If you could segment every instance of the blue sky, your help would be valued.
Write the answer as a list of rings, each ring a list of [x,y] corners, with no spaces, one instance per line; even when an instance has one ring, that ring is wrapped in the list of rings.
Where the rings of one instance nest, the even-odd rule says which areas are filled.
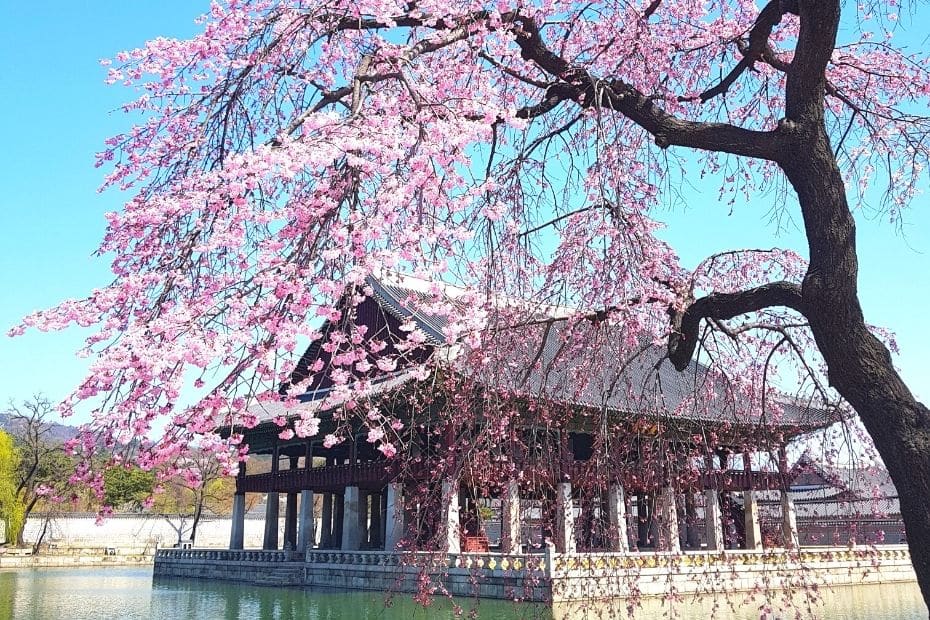
[[[0,150],[0,175],[3,181],[0,203],[0,320],[4,332],[26,313],[69,297],[78,297],[110,280],[107,261],[91,257],[104,230],[103,213],[120,207],[119,193],[97,194],[101,173],[93,167],[93,156],[108,135],[126,127],[129,119],[113,110],[131,94],[123,88],[105,86],[99,60],[158,36],[184,36],[195,31],[193,18],[207,7],[204,0],[105,0],[34,3],[0,0],[4,18],[0,26],[0,55],[5,61],[0,77],[0,128],[6,147]],[[924,352],[930,349],[930,334],[924,314],[930,307],[930,206],[923,196],[914,204],[902,233],[882,219],[858,217],[862,300],[868,321],[895,329],[903,353],[897,360],[909,385],[919,396],[930,400],[930,366]],[[767,224],[769,204],[764,198],[739,206],[731,216],[729,207],[716,203],[716,187],[694,180],[689,211],[671,211],[665,236],[676,247],[688,267],[715,251],[744,247],[792,247],[806,254],[802,237],[796,229],[777,235],[774,227]],[[11,398],[21,400],[41,390],[53,399],[62,398],[81,378],[87,363],[73,356],[85,333],[75,329],[62,333],[30,333],[17,339],[0,338],[0,405]]]

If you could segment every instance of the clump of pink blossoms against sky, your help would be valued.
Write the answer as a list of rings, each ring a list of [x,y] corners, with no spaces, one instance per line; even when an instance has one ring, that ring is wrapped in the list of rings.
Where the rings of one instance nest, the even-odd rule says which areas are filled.
[[[541,2],[239,1],[214,2],[200,21],[202,33],[188,40],[157,39],[105,62],[108,83],[126,87],[131,128],[108,139],[98,158],[106,189],[126,192],[125,207],[110,215],[100,253],[112,258],[113,283],[86,296],[31,315],[11,331],[58,330],[73,324],[96,327],[84,351],[94,359],[89,375],[63,403],[62,413],[89,407],[93,420],[72,448],[88,456],[98,445],[130,446],[138,464],[170,474],[193,449],[212,451],[232,471],[248,452],[237,433],[223,440],[214,431],[235,424],[254,425],[254,404],[279,400],[298,359],[326,321],[340,322],[371,293],[366,277],[398,272],[433,283],[432,313],[449,315],[445,338],[464,350],[456,363],[481,368],[505,363],[496,330],[535,318],[540,308],[562,308],[569,322],[597,321],[621,334],[617,364],[649,342],[664,347],[672,328],[668,317],[702,294],[742,290],[775,281],[801,282],[807,264],[795,251],[766,248],[715,254],[690,271],[657,235],[667,205],[688,201],[687,183],[717,183],[724,202],[750,197],[786,209],[785,186],[773,163],[703,151],[669,150],[638,121],[596,105],[604,82],[619,79],[665,115],[763,130],[774,129],[783,115],[784,63],[790,62],[799,20],[787,13],[768,37],[769,62],[758,62],[720,97],[700,98],[743,58],[738,44],[761,15],[756,1]],[[912,149],[901,110],[930,93],[924,64],[891,46],[894,23],[874,18],[872,8],[896,11],[894,2],[859,9],[827,69],[837,96],[827,99],[831,121],[844,136],[843,161],[851,189],[861,200],[875,175],[893,175],[887,202],[895,214],[913,197],[924,157],[897,157]],[[750,410],[773,406],[776,387],[822,402],[836,401],[804,321],[790,310],[771,308],[709,327],[699,358],[732,385],[732,398]],[[428,377],[436,360],[418,360],[426,336],[412,325],[391,356],[350,321],[321,344],[334,358],[327,372],[336,385],[323,407],[360,421],[385,455],[403,454],[402,424],[389,414],[371,414],[370,373],[412,368],[417,377]],[[304,412],[291,429],[282,418],[282,438],[319,433],[317,414]],[[584,355],[592,331],[579,328],[566,344]],[[556,96],[580,80],[593,86],[575,102]],[[86,465],[77,475],[99,488],[100,473]],[[526,50],[540,41],[565,64]],[[444,282],[463,290],[453,305],[444,292]],[[297,384],[285,395],[290,405],[305,386]],[[328,446],[345,439],[338,432],[324,438]]]

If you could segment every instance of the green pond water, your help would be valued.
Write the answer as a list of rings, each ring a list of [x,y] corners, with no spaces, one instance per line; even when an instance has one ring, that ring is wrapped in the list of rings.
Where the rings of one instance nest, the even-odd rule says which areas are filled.
[[[81,569],[0,569],[0,620],[132,620],[137,619],[182,620],[186,619],[249,620],[336,620],[340,619],[389,620],[443,619],[459,617],[492,620],[551,620],[554,616],[542,606],[495,601],[457,600],[464,615],[456,615],[451,601],[440,599],[425,608],[403,594],[388,597],[387,593],[318,592],[301,589],[251,587],[246,585],[201,581],[160,580],[153,583],[151,568],[85,568]],[[916,586],[891,585],[851,587],[828,591],[812,606],[799,608],[801,618],[821,618],[831,620],[906,620],[927,619],[928,611],[920,599]],[[658,601],[649,602],[637,612],[636,618],[680,618],[687,620],[726,618],[760,618],[758,602],[704,598],[676,603],[672,611]],[[557,618],[627,618],[626,608],[586,606],[557,613]],[[795,614],[776,612],[768,618],[792,618]]]

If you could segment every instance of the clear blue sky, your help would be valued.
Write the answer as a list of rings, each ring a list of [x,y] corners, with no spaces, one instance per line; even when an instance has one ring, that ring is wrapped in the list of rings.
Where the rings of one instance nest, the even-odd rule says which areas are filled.
[[[101,172],[93,168],[93,156],[108,135],[126,127],[128,119],[113,110],[131,94],[121,87],[105,87],[99,60],[158,35],[183,36],[194,32],[193,18],[206,8],[206,0],[91,0],[64,2],[29,2],[1,0],[3,20],[0,24],[0,57],[4,60],[0,78],[0,131],[6,146],[0,150],[0,296],[0,323],[4,332],[23,315],[68,297],[77,297],[109,280],[107,261],[91,257],[104,229],[102,213],[117,209],[122,200],[118,193],[96,194]],[[884,220],[859,219],[862,299],[868,321],[895,329],[903,352],[898,361],[912,390],[930,400],[930,365],[924,353],[930,349],[930,332],[924,315],[930,308],[930,203],[921,196],[910,213],[903,237]],[[673,242],[689,267],[712,252],[740,247],[793,247],[805,254],[803,240],[796,230],[775,238],[775,228],[766,224],[769,204],[766,199],[739,207],[734,215],[715,202],[716,188],[695,179],[690,211],[672,213],[666,237]],[[87,363],[74,357],[84,334],[75,329],[62,333],[31,333],[16,339],[0,338],[0,405],[10,398],[21,400],[40,390],[53,399],[62,398],[80,380]]]

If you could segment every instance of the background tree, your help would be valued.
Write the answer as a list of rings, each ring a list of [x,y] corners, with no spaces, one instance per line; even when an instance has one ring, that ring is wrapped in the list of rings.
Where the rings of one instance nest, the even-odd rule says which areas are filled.
[[[472,290],[442,311],[439,284],[432,288],[438,311],[451,317],[444,334],[485,359],[482,341],[499,326],[535,320],[534,306],[579,308],[572,318],[626,326],[616,364],[626,364],[645,342],[667,341],[669,363],[682,370],[696,354],[731,381],[739,407],[777,416],[776,385],[800,385],[799,398],[825,406],[841,397],[859,413],[898,488],[914,565],[926,598],[930,597],[930,416],[895,372],[888,349],[865,322],[858,298],[855,229],[851,206],[876,202],[896,219],[926,179],[929,82],[925,55],[903,51],[897,1],[851,4],[840,32],[840,0],[770,0],[760,9],[754,2],[669,0],[635,3],[570,1],[437,3],[269,1],[213,4],[202,34],[189,41],[160,40],[117,57],[108,78],[145,91],[125,109],[144,115],[138,127],[110,139],[99,160],[110,167],[106,185],[135,190],[121,214],[113,215],[101,252],[113,254],[114,284],[26,319],[22,327],[57,328],[72,322],[101,326],[87,346],[100,353],[91,373],[65,405],[106,394],[94,416],[105,443],[128,443],[163,415],[175,422],[162,443],[144,445],[139,457],[148,466],[181,458],[193,438],[234,422],[254,423],[251,399],[277,399],[306,341],[321,339],[313,319],[327,318],[347,328],[319,345],[334,350],[331,394],[324,405],[347,417],[358,415],[387,455],[396,452],[396,421],[366,406],[363,378],[375,364],[385,373],[405,363],[423,377],[425,362],[411,354],[428,336],[413,329],[404,347],[388,356],[357,346],[363,337],[351,324],[352,308],[366,295],[365,276],[394,269]],[[802,218],[810,260],[782,251],[739,250],[712,256],[691,271],[654,234],[661,208],[684,197],[676,189],[698,169],[720,187],[722,197],[747,196]],[[192,372],[204,398],[181,413],[174,403]],[[233,437],[211,443],[230,471],[243,453]],[[298,425],[281,433],[314,434],[319,420],[307,411]]]
[[[53,435],[57,425],[52,420],[55,412],[53,404],[44,396],[38,395],[18,405],[11,401],[5,413],[6,423],[14,440],[14,444],[19,456],[16,493],[23,505],[23,525],[36,508],[43,500],[56,499],[66,489],[68,480],[74,470],[75,462],[65,453],[63,442]],[[17,531],[16,544],[23,545],[24,526]]]
[[[230,515],[233,496],[235,492],[235,479],[224,476],[222,468],[213,454],[200,452],[189,457],[177,464],[179,473],[162,482],[153,500],[152,510],[166,515],[176,515],[180,518],[178,530],[179,542],[185,532],[192,542],[196,540],[197,530],[204,513],[216,515]],[[189,528],[185,521],[189,516],[190,521]]]
[[[21,538],[21,532],[25,524],[24,505],[21,496],[17,493],[20,458],[11,436],[4,431],[0,430],[0,517],[3,521],[6,544],[14,543]]]
[[[105,471],[103,486],[104,490],[103,499],[104,504],[117,509],[137,511],[141,510],[145,502],[151,497],[155,487],[156,479],[155,474],[135,466],[127,465],[115,465]]]

